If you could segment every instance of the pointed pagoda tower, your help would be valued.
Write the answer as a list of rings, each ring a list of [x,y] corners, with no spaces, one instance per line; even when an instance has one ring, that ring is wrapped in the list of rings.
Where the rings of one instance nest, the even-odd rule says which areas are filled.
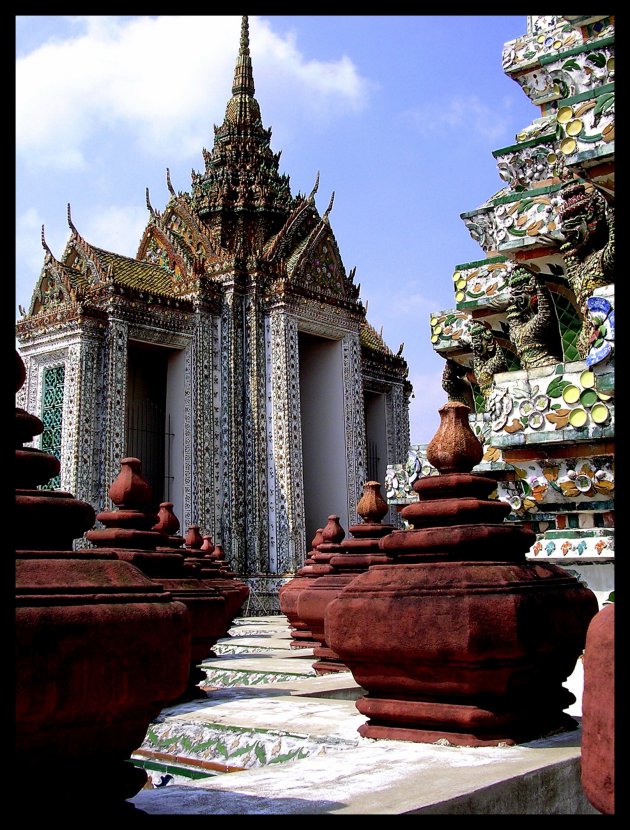
[[[409,444],[408,400],[411,392],[406,361],[391,351],[367,320],[353,269],[346,273],[330,223],[334,193],[322,215],[316,207],[319,173],[309,196],[291,194],[288,176],[279,172],[280,153],[271,151],[271,131],[263,126],[253,78],[248,17],[243,17],[231,96],[211,150],[203,149],[204,172],[193,172],[190,192],[175,191],[167,168],[166,182],[170,197],[163,211],[154,210],[147,190],[148,221],[134,259],[90,245],[78,232],[68,211],[71,234],[62,258],[56,259],[42,238],[45,261],[28,313],[17,323],[17,338],[29,380],[22,392],[25,404],[45,421],[42,445],[61,459],[60,484],[101,511],[111,509],[106,490],[125,456],[140,457],[156,503],[171,501],[184,526],[196,524],[225,549],[227,562],[251,587],[250,613],[275,613],[279,587],[303,564],[307,547],[325,515],[335,513],[347,527],[358,522],[356,507],[366,480],[383,481],[387,464],[402,456]]]

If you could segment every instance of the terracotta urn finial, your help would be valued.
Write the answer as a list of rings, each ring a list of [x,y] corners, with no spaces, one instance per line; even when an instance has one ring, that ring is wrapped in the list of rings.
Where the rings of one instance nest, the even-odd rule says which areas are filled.
[[[380,490],[381,484],[377,481],[369,481],[364,484],[364,492],[357,505],[357,512],[364,522],[372,524],[380,524],[389,509],[387,502],[383,498]]]
[[[188,530],[185,536],[184,542],[186,548],[200,550],[203,544],[203,537],[200,532],[199,525],[197,524],[192,524],[188,526]]]
[[[317,549],[318,546],[323,543],[323,528],[319,527],[316,531],[315,535],[312,540],[311,545],[311,549],[313,550]]]
[[[214,552],[215,548],[211,535],[207,534],[202,534],[203,542],[200,550],[203,551],[204,555],[209,556]]]
[[[150,506],[152,498],[152,488],[141,473],[141,460],[134,457],[128,457],[121,460],[121,470],[109,489],[109,496],[112,502],[121,509],[130,508],[145,508]]]
[[[158,521],[151,529],[157,531],[171,535],[176,535],[180,527],[179,520],[173,511],[174,506],[172,502],[163,502],[159,504]]]
[[[452,401],[442,406],[439,410],[441,421],[440,425],[432,440],[428,445],[426,453],[428,461],[442,474],[470,472],[483,458],[483,448],[470,426],[468,418],[471,409],[463,403]]]
[[[328,516],[327,524],[325,526],[322,531],[322,540],[324,544],[340,544],[343,540],[345,536],[345,532],[339,522],[340,516],[334,514]]]

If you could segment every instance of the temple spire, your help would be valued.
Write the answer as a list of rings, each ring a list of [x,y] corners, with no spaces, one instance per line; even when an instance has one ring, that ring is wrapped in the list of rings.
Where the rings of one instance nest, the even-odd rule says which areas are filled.
[[[232,97],[228,105],[226,113],[226,120],[241,125],[249,124],[260,117],[259,107],[254,97],[255,90],[249,46],[249,29],[248,16],[244,15],[242,19],[239,51],[236,63],[232,91]]]
[[[249,56],[249,29],[248,18],[247,14],[242,16],[241,28],[240,47],[239,56]]]

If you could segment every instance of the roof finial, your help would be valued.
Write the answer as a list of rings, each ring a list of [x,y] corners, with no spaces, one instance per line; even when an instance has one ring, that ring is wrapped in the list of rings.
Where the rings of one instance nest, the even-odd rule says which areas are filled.
[[[311,192],[308,198],[308,201],[313,201],[315,195],[319,187],[320,175],[319,171],[318,170],[316,177],[315,183]]]
[[[71,207],[69,202],[67,205],[67,218],[68,224],[70,228],[74,233],[78,235],[78,232],[76,228],[73,223],[71,216]]]
[[[242,16],[239,56],[249,56],[249,31],[248,18],[247,14]]]
[[[155,212],[151,204],[149,194],[149,189],[150,188],[146,187],[145,195],[146,203],[147,208],[151,214],[151,215],[155,215]]]
[[[333,206],[335,196],[335,192],[333,190],[330,200],[329,204],[322,218],[323,221],[327,221]]]
[[[168,189],[172,196],[176,196],[176,194],[171,183],[170,172],[169,168],[167,166],[166,171],[166,177],[167,185]]]
[[[42,223],[41,234],[41,240],[42,246],[46,252],[52,256],[52,253],[45,239],[45,228],[43,224]]]
[[[249,98],[253,97],[255,92],[249,46],[249,33],[248,16],[244,15],[242,18],[239,52],[236,63],[232,91],[232,96],[237,96],[244,95]]]

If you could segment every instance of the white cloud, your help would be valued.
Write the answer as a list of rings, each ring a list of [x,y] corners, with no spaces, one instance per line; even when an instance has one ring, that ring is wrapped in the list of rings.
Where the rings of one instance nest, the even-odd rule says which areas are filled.
[[[485,141],[494,142],[504,137],[511,121],[507,114],[503,114],[495,107],[489,106],[483,102],[475,95],[468,98],[456,97],[440,105],[430,104],[421,110],[408,111],[405,115],[410,118],[423,130],[438,132],[446,129],[459,130],[460,137],[466,134],[474,133]],[[504,100],[502,104],[509,107],[509,103]]]
[[[440,424],[440,417],[438,411],[447,401],[447,395],[441,386],[442,376],[442,367],[434,372],[421,372],[411,373],[409,379],[414,389],[414,396],[410,401],[410,436],[412,444],[428,444],[435,434]]]
[[[20,262],[23,267],[33,274],[39,274],[43,263],[44,251],[41,245],[35,245],[34,241],[41,237],[41,229],[44,224],[40,213],[36,209],[31,208],[16,218],[16,261]],[[46,243],[50,245],[48,238]]]
[[[103,249],[127,256],[135,257],[141,237],[148,220],[148,214],[145,205],[140,205],[136,207],[130,206],[119,207],[113,206],[96,209],[88,218],[82,218],[80,232],[86,238],[94,245]]]
[[[73,17],[75,36],[52,39],[16,60],[16,146],[18,155],[31,165],[79,169],[89,163],[86,147],[89,140],[123,131],[147,153],[159,158],[197,156],[200,147],[212,138],[212,122],[221,123],[230,92],[239,37],[240,17],[208,15],[200,16],[116,17]],[[331,62],[306,61],[297,48],[293,35],[284,39],[273,33],[271,22],[253,17],[250,21],[250,41],[256,84],[274,84],[274,100],[282,101],[288,121],[298,110],[315,118],[326,112],[358,110],[365,102],[369,87],[346,56]]]

